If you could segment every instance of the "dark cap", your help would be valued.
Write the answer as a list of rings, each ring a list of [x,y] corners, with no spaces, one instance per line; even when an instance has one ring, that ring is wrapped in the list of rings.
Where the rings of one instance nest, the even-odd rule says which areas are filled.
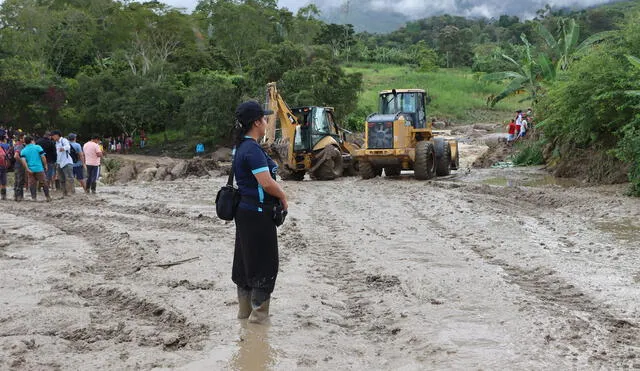
[[[77,138],[77,134],[73,133],[70,133],[67,138],[70,140],[75,140]]]
[[[240,104],[235,111],[236,119],[242,123],[247,124],[259,119],[263,116],[270,115],[274,113],[273,111],[269,110],[264,110],[258,102],[254,101],[247,101]]]
[[[523,112],[521,111],[523,110],[517,110],[514,112],[519,113]]]

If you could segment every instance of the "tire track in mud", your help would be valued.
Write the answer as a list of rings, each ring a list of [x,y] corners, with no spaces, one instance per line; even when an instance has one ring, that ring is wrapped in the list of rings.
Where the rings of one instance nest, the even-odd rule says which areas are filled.
[[[387,182],[373,181],[365,185],[356,180],[348,200],[338,193],[313,190],[313,194],[322,194],[304,207],[310,211],[313,228],[305,231],[305,235],[314,236],[308,244],[315,250],[312,258],[318,269],[311,274],[337,289],[334,299],[330,297],[322,303],[329,310],[340,315],[330,320],[343,327],[347,336],[367,345],[360,355],[361,359],[370,361],[367,365],[395,365],[401,367],[435,361],[430,356],[438,355],[443,359],[455,352],[455,346],[439,343],[423,337],[423,332],[412,324],[431,307],[443,304],[435,291],[415,292],[424,288],[419,284],[403,280],[412,276],[396,269],[422,269],[436,257],[429,246],[440,246],[448,232],[436,233],[427,244],[424,228],[415,227],[414,215],[406,205],[416,203],[412,200],[405,203],[398,200],[394,187],[387,188]],[[364,197],[377,199],[375,206],[360,201]],[[388,251],[391,265],[386,265],[384,258]],[[349,223],[349,218],[355,218],[356,223]],[[439,228],[430,224],[429,230]],[[359,237],[354,243],[353,235]]]
[[[385,343],[376,340],[396,335],[399,329],[392,326],[392,318],[398,314],[380,309],[381,295],[401,290],[401,283],[398,277],[370,270],[368,266],[362,265],[358,257],[353,254],[354,244],[347,242],[341,237],[350,233],[349,226],[341,225],[339,211],[332,207],[334,199],[318,195],[320,197],[306,197],[303,209],[310,211],[304,219],[291,218],[280,235],[286,271],[289,255],[303,255],[310,260],[306,272],[306,279],[319,285],[318,292],[311,292],[311,303],[303,305],[303,309],[317,304],[317,315],[310,316],[306,310],[294,313],[300,323],[300,328],[315,331],[329,349],[333,349],[324,360],[330,368],[333,362],[338,362],[335,367],[345,367],[342,359],[333,359],[337,353],[346,352],[358,355],[361,366],[374,364],[370,361],[385,349]],[[305,190],[297,190],[301,192],[316,194]],[[313,365],[318,361],[310,360]]]
[[[546,313],[551,322],[540,329],[546,332],[545,340],[550,346],[555,345],[562,356],[589,366],[604,367],[636,367],[640,366],[636,358],[640,357],[640,327],[636,321],[622,318],[607,310],[608,306],[591,297],[561,276],[553,269],[542,266],[529,266],[534,261],[525,258],[528,267],[511,264],[496,255],[500,255],[498,247],[503,245],[488,234],[480,242],[470,243],[466,237],[457,237],[463,246],[467,246],[489,264],[500,267],[504,273],[506,281],[517,286],[528,295],[520,304],[527,311]],[[573,217],[565,212],[556,211],[556,207],[570,205],[584,208],[582,201],[547,193],[541,198],[535,192],[517,190],[518,198],[503,198],[490,187],[490,192],[485,192],[486,186],[461,187],[444,184],[437,185],[444,189],[457,188],[473,194],[482,199],[480,203],[487,213],[499,213],[505,218],[513,219],[518,221],[524,218],[535,218],[539,227],[548,229],[551,236],[556,230],[555,223],[534,207],[526,207],[529,202],[546,209],[545,213],[551,212],[554,219]],[[522,229],[517,233],[527,234]],[[460,204],[458,199],[453,202]]]
[[[150,239],[138,242],[128,232],[142,221],[146,230],[180,230],[192,233],[211,234],[224,228],[223,224],[212,222],[211,218],[200,215],[192,217],[183,211],[168,208],[164,205],[144,204],[139,207],[117,207],[103,201],[90,201],[80,207],[59,209],[54,201],[51,208],[43,207],[36,209],[18,206],[10,208],[10,212],[18,213],[55,227],[64,233],[67,240],[82,239],[88,242],[95,256],[78,271],[68,272],[72,279],[68,282],[52,281],[52,291],[83,298],[90,309],[91,323],[68,329],[62,329],[55,335],[70,342],[73,349],[83,352],[102,348],[104,340],[115,344],[133,342],[138,346],[153,347],[160,346],[165,350],[189,349],[196,350],[202,349],[210,331],[209,325],[191,321],[180,311],[166,301],[162,304],[148,297],[154,294],[141,295],[129,288],[136,280],[138,272],[157,263],[157,252],[161,247],[158,242]],[[183,287],[199,290],[213,289],[212,282],[183,282],[170,281],[165,284],[170,288]],[[93,214],[102,210],[114,214],[106,218],[96,218]],[[102,280],[91,279],[85,284],[79,278],[87,274],[91,276],[101,276]],[[207,226],[194,224],[194,221],[205,222]]]

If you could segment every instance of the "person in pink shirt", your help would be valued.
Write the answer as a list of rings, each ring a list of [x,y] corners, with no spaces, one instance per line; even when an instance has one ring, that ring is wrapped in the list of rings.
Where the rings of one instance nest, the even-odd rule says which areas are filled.
[[[86,164],[88,176],[85,192],[89,193],[90,192],[94,194],[96,193],[96,186],[101,160],[103,153],[99,146],[100,138],[98,135],[92,135],[91,140],[84,144],[83,149],[85,157]]]

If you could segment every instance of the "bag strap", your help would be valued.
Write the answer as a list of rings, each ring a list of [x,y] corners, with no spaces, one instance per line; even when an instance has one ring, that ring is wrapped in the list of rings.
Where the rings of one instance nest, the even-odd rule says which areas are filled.
[[[236,149],[237,149],[235,145],[233,149],[232,162],[231,167],[227,183],[227,186],[229,186],[233,187],[234,173],[234,168]]]

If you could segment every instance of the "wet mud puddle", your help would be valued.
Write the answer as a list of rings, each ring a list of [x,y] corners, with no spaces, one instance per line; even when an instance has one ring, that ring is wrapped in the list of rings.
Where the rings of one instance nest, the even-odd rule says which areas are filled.
[[[502,176],[487,178],[482,181],[483,184],[508,187],[520,187],[518,186],[533,187],[556,186],[567,188],[580,186],[580,181],[570,178],[559,178],[549,175],[535,175],[537,176],[515,177]]]

